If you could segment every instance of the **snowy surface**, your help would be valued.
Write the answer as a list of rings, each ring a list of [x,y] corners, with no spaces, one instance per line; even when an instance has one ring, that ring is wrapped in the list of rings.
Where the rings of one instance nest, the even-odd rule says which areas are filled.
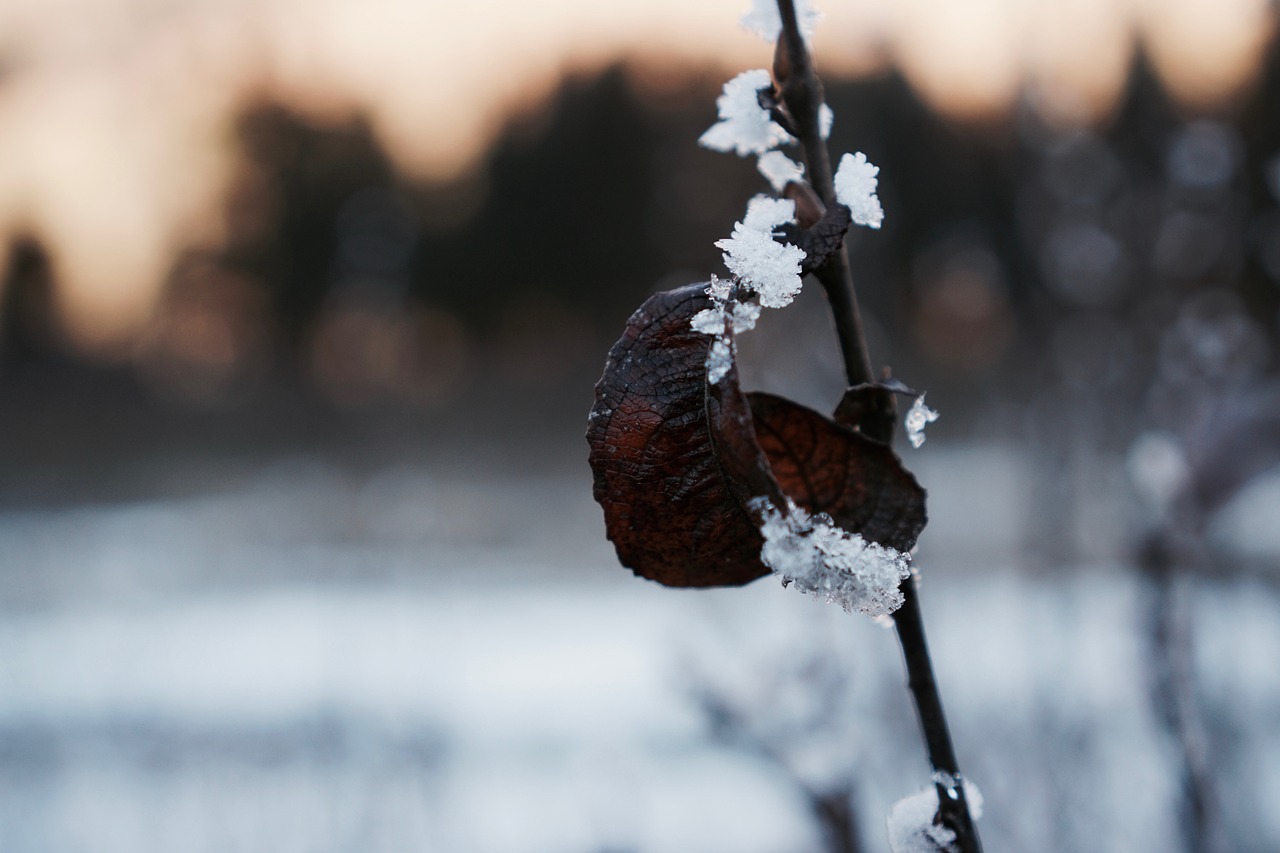
[[[7,852],[270,851],[787,851],[816,849],[818,836],[795,786],[766,761],[713,741],[690,693],[691,679],[759,710],[752,724],[794,737],[789,757],[805,780],[830,780],[852,772],[868,849],[887,849],[884,818],[900,795],[929,783],[892,632],[766,581],[739,590],[674,591],[635,579],[616,565],[584,473],[522,477],[401,467],[361,474],[298,460],[269,468],[222,494],[0,514],[0,813],[0,849]],[[932,442],[918,455],[937,523],[921,539],[922,603],[960,758],[987,798],[981,831],[988,850],[1140,852],[1173,849],[1175,785],[1170,754],[1146,702],[1141,621],[1148,595],[1122,564],[1098,562],[1038,576],[1018,570],[1016,529],[1028,472],[1001,451],[946,451]],[[1280,850],[1280,820],[1270,805],[1280,794],[1280,603],[1269,581],[1203,581],[1195,587],[1195,661],[1235,850]],[[814,686],[842,677],[828,707],[814,702]]]

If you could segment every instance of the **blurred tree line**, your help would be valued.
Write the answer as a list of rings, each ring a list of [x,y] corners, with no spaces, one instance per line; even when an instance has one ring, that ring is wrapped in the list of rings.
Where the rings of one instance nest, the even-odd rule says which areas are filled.
[[[720,79],[691,70],[682,83],[649,81],[642,66],[619,65],[596,77],[568,79],[552,100],[514,117],[478,170],[448,185],[418,185],[399,176],[364,124],[316,128],[274,103],[254,106],[239,122],[240,177],[222,213],[228,228],[224,246],[183,257],[174,267],[147,333],[124,363],[93,364],[60,343],[46,253],[30,239],[15,244],[0,292],[0,398],[12,416],[0,428],[12,448],[88,399],[102,411],[143,407],[196,425],[198,412],[218,412],[220,427],[290,398],[303,420],[330,411],[485,411],[486,401],[586,400],[609,344],[644,294],[722,272],[714,240],[728,234],[749,195],[768,189],[751,162],[700,150],[694,140],[712,121]],[[1195,387],[1257,379],[1274,373],[1280,295],[1280,57],[1272,48],[1253,90],[1213,115],[1184,115],[1165,95],[1140,55],[1117,114],[1096,130],[1059,131],[1044,125],[1029,106],[981,126],[957,126],[929,111],[898,74],[829,85],[836,150],[863,150],[880,168],[886,227],[853,235],[855,276],[881,347],[873,354],[915,386],[928,387],[953,423],[984,429],[977,412],[1009,415],[1052,442],[1098,441],[1124,446],[1143,425],[1172,428],[1194,415]]]

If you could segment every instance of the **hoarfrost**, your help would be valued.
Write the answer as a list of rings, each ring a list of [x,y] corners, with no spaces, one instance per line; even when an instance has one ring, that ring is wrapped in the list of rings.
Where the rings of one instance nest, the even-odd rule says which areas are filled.
[[[691,328],[703,334],[719,336],[725,334],[727,321],[731,321],[733,333],[737,335],[754,328],[761,312],[761,306],[751,302],[734,302],[731,308],[728,303],[722,303],[697,313],[691,320]]]
[[[724,262],[729,270],[758,294],[761,307],[783,308],[792,302],[802,288],[801,265],[805,252],[795,246],[774,241],[774,232],[779,226],[795,220],[794,201],[758,196],[750,202],[744,221],[736,223],[731,237],[716,241],[716,246],[724,250]]]
[[[721,336],[713,343],[706,362],[707,376],[707,381],[713,384],[717,383],[727,374],[733,363],[733,346],[727,338]]]
[[[761,312],[760,304],[753,302],[731,300],[731,283],[713,276],[705,291],[713,301],[712,307],[700,311],[691,318],[690,324],[694,331],[718,338],[707,355],[706,366],[709,382],[716,383],[726,375],[732,364],[733,346],[727,335],[727,328],[731,326],[734,336],[754,328]]]
[[[752,9],[743,15],[739,22],[744,28],[770,43],[776,42],[782,31],[781,17],[775,0],[753,0]],[[801,33],[806,41],[812,38],[816,23],[821,16],[808,0],[796,0],[795,5],[797,20]]]
[[[954,831],[932,822],[938,809],[937,787],[931,786],[896,802],[891,809],[887,821],[890,848],[893,853],[951,853],[955,839]],[[966,780],[964,784],[965,796],[971,815],[975,820],[981,817],[983,800],[980,792],[974,784]]]
[[[904,603],[899,584],[910,576],[909,555],[864,539],[839,527],[825,514],[811,515],[787,498],[785,511],[778,509],[765,497],[752,500],[751,509],[761,518],[761,532],[765,540],[761,555],[762,561],[782,578],[783,586],[794,584],[796,589],[841,606],[848,612],[858,611],[873,618],[891,613]]]
[[[781,192],[789,182],[799,182],[803,178],[804,166],[793,161],[782,152],[774,150],[765,153],[760,156],[758,162],[758,170],[769,182],[775,191]]]
[[[777,230],[783,225],[795,222],[795,202],[789,199],[778,199],[758,194],[750,200],[742,224],[749,229],[766,233],[771,237],[777,235]]]
[[[834,112],[830,106],[825,103],[820,107],[819,114],[819,132],[822,139],[825,140],[829,138],[834,122]]]
[[[882,207],[876,194],[879,168],[868,162],[864,154],[858,152],[853,154],[846,153],[842,158],[834,179],[837,201],[849,208],[855,223],[877,229],[881,226],[884,216]]]
[[[734,151],[740,156],[764,153],[780,144],[795,141],[782,127],[772,120],[768,111],[760,105],[758,94],[760,90],[772,87],[772,78],[766,69],[744,71],[725,84],[722,95],[717,99],[718,121],[699,138],[699,144],[710,149],[723,152]]]
[[[914,402],[904,418],[904,423],[908,439],[913,447],[917,449],[922,446],[926,439],[924,433],[925,427],[938,419],[940,413],[924,404],[925,395],[921,394]]]

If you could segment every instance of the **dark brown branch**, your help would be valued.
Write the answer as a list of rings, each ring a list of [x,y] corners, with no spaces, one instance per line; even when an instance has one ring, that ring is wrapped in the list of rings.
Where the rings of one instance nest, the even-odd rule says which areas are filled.
[[[981,853],[981,844],[968,807],[960,772],[930,658],[914,579],[903,584],[905,604],[893,615],[908,674],[908,685],[916,706],[935,779],[939,803],[938,820],[956,833],[957,849],[963,853]],[[782,99],[803,148],[809,182],[828,207],[835,202],[833,175],[828,152],[819,127],[824,92],[799,29],[793,0],[778,0],[783,30],[775,57],[775,74],[780,86]],[[855,387],[876,381],[865,339],[846,247],[842,248],[814,273],[827,293],[841,347],[848,384]],[[868,436],[886,444],[892,442],[893,416],[895,405],[892,393],[883,390],[878,404],[879,416],[866,418],[860,426]]]
[[[819,128],[821,106],[824,102],[823,88],[814,68],[798,26],[792,0],[778,0],[784,29],[775,56],[775,74],[780,85],[782,98],[802,145],[809,181],[825,205],[831,206],[835,199],[832,169],[826,145]],[[853,286],[847,249],[843,248],[815,273],[827,293],[841,346],[848,384],[852,386],[874,382],[876,378],[865,342],[860,312]]]

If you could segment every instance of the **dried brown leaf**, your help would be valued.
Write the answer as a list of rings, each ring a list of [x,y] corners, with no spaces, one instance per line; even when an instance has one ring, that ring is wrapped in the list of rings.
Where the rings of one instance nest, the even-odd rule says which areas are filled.
[[[903,551],[910,551],[927,522],[924,491],[891,449],[794,402],[770,394],[754,393],[747,395],[754,418],[755,434],[769,461],[773,477],[786,494],[811,513],[827,513],[841,528],[861,534],[864,538]]]
[[[747,504],[755,497],[766,497],[776,506],[785,505],[784,494],[812,513],[825,512],[847,530],[904,551],[912,547],[925,522],[923,491],[890,450],[809,409],[771,395],[741,393],[735,367],[717,384],[706,383],[705,361],[714,339],[689,327],[693,315],[712,304],[702,283],[654,295],[630,318],[622,338],[612,347],[590,417],[587,435],[594,478],[594,496],[604,509],[607,532],[622,562],[639,575],[672,586],[741,585],[769,573],[759,556],[763,540]]]

